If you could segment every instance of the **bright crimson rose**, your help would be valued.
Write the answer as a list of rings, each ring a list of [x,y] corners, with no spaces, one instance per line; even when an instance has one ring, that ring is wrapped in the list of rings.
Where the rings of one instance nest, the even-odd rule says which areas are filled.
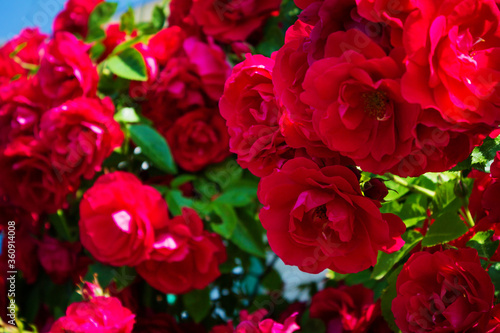
[[[120,266],[126,265],[134,266],[149,258],[155,239],[155,230],[163,227],[169,221],[167,204],[159,192],[150,186],[143,185],[137,177],[129,173],[116,171],[99,177],[92,187],[85,193],[80,204],[80,238],[83,246],[98,260],[109,265]],[[113,242],[108,241],[113,238]]]
[[[66,316],[59,318],[53,325],[49,333],[66,333],[64,332],[81,333],[97,332],[102,333],[131,333],[135,322],[135,315],[121,304],[119,300],[113,297],[98,296],[86,301],[70,304],[66,311]]]
[[[57,173],[48,156],[48,148],[39,141],[29,136],[20,136],[8,144],[5,148],[0,151],[0,192],[4,192],[8,196],[9,200],[12,204],[34,213],[43,213],[41,212],[54,213],[66,205],[66,196],[77,189],[77,184],[71,182]]]
[[[61,32],[56,34],[46,47],[44,56],[41,62],[40,68],[36,75],[39,80],[43,93],[48,97],[52,99],[52,105],[56,106],[68,99],[72,99],[81,96],[92,97],[96,94],[99,77],[97,71],[88,54],[90,46],[85,44],[70,33],[65,32]]]
[[[117,122],[113,119],[114,111],[114,105],[109,97],[103,100],[84,98],[79,98],[65,102],[61,105],[46,112],[41,119],[39,136],[43,143],[49,147],[49,156],[54,169],[62,176],[77,180],[82,176],[90,180],[98,170],[99,172],[103,162],[112,152],[116,148],[120,146],[123,140],[123,134]]]
[[[500,121],[500,110],[498,106],[500,99],[499,85],[500,81],[500,66],[497,60],[500,56],[500,12],[494,0],[452,0],[433,2],[420,1],[418,8],[411,12],[404,24],[404,44],[408,59],[406,63],[407,71],[402,80],[402,94],[409,102],[420,103],[423,108],[437,108],[446,120],[462,123],[497,125]]]
[[[57,239],[45,235],[43,239],[39,242],[38,251],[38,258],[41,265],[54,283],[61,284],[67,281],[67,280],[72,274],[76,268],[77,262],[77,256],[81,249],[81,244],[78,242],[73,243],[60,241]]]
[[[294,153],[286,144],[285,140],[279,129],[279,118],[281,114],[280,107],[274,96],[272,80],[272,69],[275,63],[272,59],[259,55],[247,54],[245,60],[234,67],[231,77],[226,81],[225,90],[219,104],[220,112],[226,121],[230,137],[230,151],[238,155],[238,163],[244,168],[248,168],[255,176],[262,177],[271,173],[273,169],[278,168]]]
[[[199,0],[188,1],[184,0],[174,0],[171,5],[177,14],[181,15],[189,13],[190,18],[188,19],[181,17],[172,22],[187,25],[194,23],[202,28],[203,32],[217,40],[226,43],[237,41],[244,41],[254,32],[262,26],[263,24],[275,11],[279,10],[281,0],[249,0],[239,1]],[[190,10],[188,7],[191,2]]]
[[[148,45],[151,52],[154,57],[161,66],[165,66],[170,58],[177,52],[181,49],[183,43],[186,38],[186,34],[180,27],[176,26],[172,26],[161,30],[157,33],[149,40]]]
[[[343,286],[336,288],[327,288],[315,294],[312,298],[310,309],[310,314],[311,318],[319,318],[324,322],[327,328],[327,332],[377,333],[388,333],[392,332],[383,318],[381,313],[380,302],[373,303],[374,294],[373,291],[361,285],[354,285],[352,286]]]
[[[175,160],[184,170],[192,172],[198,171],[211,164],[222,162],[229,154],[228,148],[229,138],[224,121],[217,111],[217,109],[200,109],[198,110],[189,112],[176,120],[176,121],[165,134]]]
[[[178,294],[185,293],[193,289],[203,289],[220,275],[219,265],[226,260],[226,252],[219,235],[204,230],[202,221],[195,211],[189,208],[183,208],[182,215],[174,217],[162,229],[157,231],[154,246],[154,250],[151,254],[151,259],[144,262],[137,266],[137,272],[153,287],[164,293],[171,293]]]
[[[66,2],[64,10],[59,13],[55,19],[53,25],[53,29],[54,33],[64,31],[79,35],[81,37],[86,38],[88,31],[88,22],[91,13],[98,4],[105,0],[70,0]]]
[[[34,66],[38,66],[40,62],[41,52],[44,42],[47,37],[47,35],[40,33],[38,28],[26,28],[17,36],[10,40],[1,47],[0,48],[0,86],[7,84],[17,76],[27,77],[30,71],[24,67]]]
[[[477,324],[477,321],[493,306],[494,287],[488,274],[481,266],[477,251],[470,248],[455,250],[446,250],[433,253],[425,252],[418,252],[412,255],[405,264],[397,280],[397,295],[392,304],[392,311],[395,317],[396,323],[403,332],[463,332]]]
[[[351,158],[365,171],[383,174],[410,153],[414,139],[413,134],[420,108],[417,104],[409,104],[401,97],[399,81],[402,71],[397,59],[386,55],[383,49],[358,30],[352,29],[345,32],[336,32],[329,35],[325,50],[325,59],[314,62],[308,70],[303,83],[304,91],[300,96],[301,100],[312,108],[313,112],[312,118],[314,127],[322,141],[332,150]],[[346,51],[343,46],[354,40],[364,41],[362,52]]]
[[[400,248],[404,243],[400,237],[405,230],[405,224],[394,214],[381,214],[376,201],[363,196],[356,175],[349,168],[338,165],[320,167],[312,161],[304,158],[296,158],[285,163],[281,170],[276,170],[270,175],[261,179],[258,191],[259,200],[264,206],[260,212],[260,220],[267,232],[267,238],[272,249],[286,264],[298,266],[301,270],[312,273],[318,273],[327,268],[342,273],[353,273],[361,271],[376,264],[378,251],[392,252]]]

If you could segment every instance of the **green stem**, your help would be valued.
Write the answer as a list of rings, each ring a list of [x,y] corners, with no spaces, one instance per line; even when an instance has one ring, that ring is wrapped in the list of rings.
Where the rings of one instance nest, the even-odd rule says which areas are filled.
[[[54,226],[59,234],[62,238],[68,241],[71,241],[72,239],[70,230],[67,224],[67,221],[65,217],[64,213],[62,209],[57,210],[57,216],[58,216],[56,224]]]
[[[461,216],[463,216],[465,221],[469,227],[470,228],[474,227],[475,223],[470,211],[467,205],[466,204],[463,208],[464,214]]]
[[[400,177],[395,175],[390,174],[386,174],[385,176],[396,183],[405,187],[414,192],[423,194],[431,198],[434,198],[436,194],[435,192],[426,188],[417,185],[411,184],[410,185],[407,181]]]

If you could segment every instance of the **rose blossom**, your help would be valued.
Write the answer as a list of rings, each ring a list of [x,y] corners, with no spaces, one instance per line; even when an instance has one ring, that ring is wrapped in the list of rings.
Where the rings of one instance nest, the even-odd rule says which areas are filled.
[[[293,313],[290,317],[286,318],[283,324],[275,322],[275,321],[269,318],[268,319],[264,319],[267,313],[267,311],[263,309],[260,309],[251,314],[244,310],[240,312],[240,322],[234,331],[234,333],[291,333],[296,331],[300,329],[299,325],[297,325],[296,320],[298,313]]]
[[[154,230],[162,227],[169,221],[167,204],[159,192],[150,186],[143,185],[137,177],[129,173],[116,171],[99,177],[92,187],[84,194],[80,206],[80,238],[83,246],[98,260],[109,265],[120,266],[126,265],[134,266],[149,258],[154,242]],[[110,244],[109,239],[114,239]]]
[[[179,24],[194,23],[200,26],[205,34],[212,37],[217,40],[226,43],[237,41],[244,41],[254,32],[262,26],[265,21],[271,16],[273,12],[278,11],[282,0],[241,0],[237,1],[203,0],[195,0],[191,1],[181,0],[174,0],[171,5],[178,13],[182,12],[189,13],[190,19],[185,18],[181,21],[177,20]],[[188,9],[189,3],[191,3],[190,9]],[[181,5],[178,3],[186,3]]]
[[[59,284],[63,284],[72,274],[76,267],[78,254],[81,250],[81,244],[78,242],[73,243],[60,241],[55,238],[45,235],[43,239],[39,242],[38,251],[38,258],[41,265],[54,283]]]
[[[285,163],[280,170],[276,170],[270,175],[261,179],[258,191],[258,198],[264,206],[260,212],[260,220],[267,232],[267,238],[272,249],[286,264],[298,266],[301,270],[312,273],[318,273],[327,268],[342,273],[354,273],[368,268],[376,264],[378,251],[394,252],[404,244],[400,237],[405,229],[403,222],[395,214],[381,214],[377,202],[362,195],[356,174],[348,168],[338,165],[320,167],[313,161],[303,158],[296,158]]]
[[[150,260],[142,262],[137,268],[137,272],[153,287],[164,293],[171,293],[178,294],[185,293],[193,289],[203,289],[220,275],[219,265],[226,260],[226,252],[221,240],[217,234],[203,230],[203,223],[195,211],[189,208],[182,208],[182,215],[174,217],[161,229],[157,231]]]
[[[99,77],[97,71],[88,54],[90,46],[85,44],[70,33],[64,32],[57,33],[46,47],[44,56],[41,62],[40,68],[36,75],[39,80],[43,93],[52,99],[53,106],[58,105],[66,100],[82,96],[92,97],[96,94]]]
[[[279,129],[279,118],[281,114],[280,107],[274,96],[272,81],[272,69],[275,63],[272,59],[259,55],[247,54],[245,60],[234,67],[231,77],[226,81],[225,90],[219,104],[220,112],[226,121],[230,137],[230,150],[238,155],[238,162],[243,168],[247,168],[255,175],[261,177],[268,175],[273,169],[281,166],[288,157],[285,155],[293,155],[292,150],[286,145],[285,140]]]
[[[450,0],[427,4],[423,3],[409,15],[404,24],[404,44],[408,59],[406,63],[407,70],[402,80],[402,94],[408,101],[421,104],[423,108],[432,107],[438,109],[446,120],[460,123],[497,125],[500,121],[500,112],[498,108],[499,98],[500,67],[497,60],[500,54],[500,12],[494,0]]]
[[[312,298],[310,309],[310,314],[311,318],[319,318],[324,322],[327,327],[327,332],[344,332],[363,333],[367,332],[380,333],[388,333],[392,332],[383,318],[381,313],[380,302],[373,302],[374,295],[373,291],[361,285],[355,285],[351,286],[343,286],[336,288],[327,288],[315,294]]]
[[[434,253],[424,252],[414,253],[405,264],[397,280],[397,295],[391,304],[397,326],[404,332],[463,332],[475,325],[480,318],[489,311],[493,304],[494,288],[488,273],[481,266],[477,251],[469,248],[464,249],[439,251]]]
[[[12,204],[21,207],[30,212],[35,213],[43,213],[41,212],[54,213],[66,205],[66,196],[77,189],[77,184],[61,176],[55,169],[48,157],[49,153],[48,148],[38,140],[30,136],[19,136],[0,151],[0,192],[5,192]]]
[[[184,170],[192,172],[198,171],[211,164],[222,162],[229,154],[228,148],[229,138],[225,124],[217,109],[201,109],[189,112],[176,120],[169,130],[164,134],[171,148],[174,159]]]
[[[82,176],[88,179],[92,178],[96,172],[100,170],[104,159],[108,157],[114,149],[120,146],[123,140],[123,134],[117,122],[113,119],[114,111],[114,105],[109,97],[103,100],[86,98],[79,98],[65,102],[61,105],[46,112],[43,116],[40,123],[40,138],[44,144],[51,148],[49,155],[53,166],[62,176],[77,179]]]
[[[86,38],[88,31],[88,22],[91,13],[98,4],[105,0],[70,0],[66,2],[65,7],[55,18],[53,24],[53,29],[54,33],[64,31],[79,35],[81,37]]]
[[[106,333],[131,333],[135,322],[135,315],[121,304],[119,300],[113,297],[98,296],[86,301],[70,304],[66,311],[66,315],[58,319],[53,325],[49,333],[62,333],[66,332],[81,333],[95,332]]]

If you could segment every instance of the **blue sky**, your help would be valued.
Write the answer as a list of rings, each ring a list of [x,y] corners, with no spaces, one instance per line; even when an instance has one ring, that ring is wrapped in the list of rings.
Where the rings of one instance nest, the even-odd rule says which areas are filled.
[[[2,16],[0,22],[0,44],[18,34],[20,30],[26,27],[32,27],[36,26],[40,27],[43,32],[50,33],[53,19],[64,6],[66,0],[11,0],[3,2],[1,6],[2,10]],[[123,11],[127,9],[128,5],[135,7],[152,1],[150,0],[113,0],[109,2],[118,2],[119,6],[118,10]]]

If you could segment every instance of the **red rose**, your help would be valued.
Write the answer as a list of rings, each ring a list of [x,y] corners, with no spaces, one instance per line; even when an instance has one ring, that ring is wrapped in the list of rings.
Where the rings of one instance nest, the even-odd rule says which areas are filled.
[[[77,265],[77,256],[81,249],[81,244],[78,242],[74,243],[66,242],[62,242],[49,236],[45,236],[39,243],[38,250],[38,258],[42,266],[53,282],[57,284],[62,284],[70,277]]]
[[[106,333],[131,333],[135,322],[135,315],[121,304],[119,300],[113,297],[98,296],[86,301],[70,304],[66,311],[66,316],[59,318],[53,325],[49,333],[62,333],[66,332],[81,333],[95,332]]]
[[[56,17],[53,24],[53,29],[54,33],[64,31],[79,35],[81,37],[86,38],[88,31],[88,22],[91,13],[98,4],[105,0],[69,0],[66,4],[64,10],[59,13]]]
[[[66,196],[77,189],[76,184],[63,177],[56,171],[49,158],[48,148],[39,141],[29,136],[22,136],[17,138],[7,145],[4,149],[0,151],[0,192],[4,192],[8,197],[12,204],[34,213],[43,213],[41,212],[54,213],[66,205]]]
[[[127,36],[127,32],[120,30],[120,24],[115,23],[113,24],[109,24],[106,29],[105,34],[106,35],[102,43],[105,48],[104,52],[99,56],[97,62],[101,62],[109,56],[115,48],[117,46],[126,40]],[[137,32],[133,31],[130,36],[135,37],[137,36]]]
[[[27,77],[30,71],[27,67],[34,66],[38,66],[40,62],[41,50],[47,35],[40,33],[38,28],[26,28],[17,36],[5,43],[0,49],[0,86],[8,83],[17,76]]]
[[[0,89],[0,147],[2,147],[19,136],[26,135],[31,136],[38,135],[39,127],[39,121],[41,116],[45,110],[48,102],[40,91],[40,87],[37,84],[36,80],[21,78]]]
[[[386,196],[387,196],[389,192],[386,186],[382,180],[377,178],[372,178],[372,179],[364,184],[363,193],[368,197],[375,200],[379,201],[383,201],[385,197]]]
[[[342,286],[338,288],[327,288],[317,293],[313,296],[310,308],[310,314],[311,318],[318,318],[322,320],[327,327],[327,332],[378,333],[388,333],[392,332],[383,318],[381,313],[380,302],[374,303],[373,298],[374,298],[373,291],[361,285],[356,285],[352,286]]]
[[[193,0],[189,13],[192,18],[191,20],[182,19],[184,24],[193,22],[200,26],[205,34],[221,42],[228,43],[235,41],[244,41],[254,32],[261,27],[266,20],[275,12],[279,10],[281,0],[251,0],[237,1],[201,0]],[[188,2],[184,0],[173,0],[171,6],[177,8],[178,12],[186,11],[187,4],[183,5],[184,9],[182,10],[178,2]]]
[[[77,180],[82,176],[89,180],[94,176],[95,172],[100,171],[103,162],[112,152],[116,148],[120,146],[123,140],[123,134],[117,122],[113,119],[114,111],[114,106],[110,98],[102,100],[85,98],[79,98],[65,102],[61,105],[46,112],[41,119],[39,136],[41,140],[50,150],[49,157],[54,168],[61,176]]]
[[[161,30],[152,37],[148,42],[148,46],[153,56],[161,66],[165,66],[170,58],[181,49],[183,43],[186,38],[186,34],[180,27],[176,26],[172,26]]]
[[[274,96],[272,81],[272,68],[274,64],[273,60],[260,55],[253,56],[247,53],[245,60],[234,67],[232,75],[226,82],[224,94],[221,99],[219,105],[221,115],[225,118],[230,137],[230,150],[238,155],[238,163],[244,168],[248,168],[255,176],[262,177],[271,173],[273,169],[280,167],[290,157],[286,155],[293,155],[293,150],[288,147],[279,129],[280,108]]]
[[[37,76],[40,82],[41,88],[44,94],[51,98],[54,106],[58,105],[68,99],[72,99],[81,96],[92,97],[96,94],[99,77],[96,68],[87,53],[91,46],[85,44],[70,33],[60,32],[49,42],[45,50]]]
[[[482,198],[482,205],[488,215],[488,219],[493,223],[500,223],[500,205],[498,204],[498,200],[500,197],[500,181],[496,181],[491,184],[488,187],[485,191]]]
[[[376,264],[378,251],[392,252],[400,248],[404,243],[400,237],[405,230],[403,222],[394,214],[381,214],[376,201],[363,196],[355,173],[346,167],[338,165],[320,167],[312,161],[304,158],[296,158],[285,163],[281,170],[274,171],[271,175],[261,179],[258,191],[259,200],[264,206],[260,212],[260,220],[267,232],[267,238],[272,249],[286,264],[298,266],[301,270],[312,273],[318,273],[327,268],[342,273],[352,273],[361,271]]]
[[[173,155],[174,159],[184,170],[192,172],[198,171],[211,164],[222,162],[229,155],[228,146],[229,138],[224,121],[220,116],[216,109],[200,109],[188,113],[177,119],[175,122],[165,134]]]
[[[497,60],[500,55],[500,12],[494,0],[451,0],[436,2],[422,2],[416,10],[412,11],[405,22],[403,39],[408,59],[406,64],[407,70],[402,80],[402,94],[409,102],[420,103],[423,108],[437,108],[446,120],[463,123],[497,125],[500,121],[500,113],[498,106],[500,99],[499,87],[500,81],[500,66]]]
[[[499,179],[500,177],[500,151],[497,151],[493,162],[490,167],[491,177],[497,179]]]
[[[360,31],[352,29],[345,32],[337,32],[331,34],[325,47],[325,59],[314,62],[308,70],[303,83],[304,91],[300,97],[302,101],[312,108],[312,120],[319,136],[330,149],[353,159],[363,170],[379,174],[384,173],[410,153],[414,138],[412,134],[421,108],[416,104],[409,104],[401,97],[399,81],[402,71],[396,59],[386,55],[380,47]],[[362,40],[366,42],[361,52],[343,50],[342,46],[354,40]]]
[[[456,250],[447,250],[433,253],[425,252],[418,252],[412,255],[405,264],[397,280],[397,295],[392,304],[392,311],[395,317],[396,323],[403,332],[463,332],[475,325],[482,315],[488,312],[493,305],[494,287],[488,274],[481,266],[476,249],[467,248]]]
[[[150,253],[153,249],[154,237],[154,230],[162,227],[169,221],[168,209],[165,201],[159,192],[152,187],[144,185],[132,174],[124,172],[113,172],[99,177],[92,187],[85,193],[80,204],[80,238],[83,246],[99,261],[116,266],[134,266],[149,258]],[[110,244],[109,239],[114,239]]]
[[[167,130],[178,117],[187,112],[202,107],[216,107],[223,91],[225,82],[230,73],[230,68],[226,60],[224,52],[216,45],[212,43],[207,44],[194,37],[187,38],[182,43],[182,47],[174,54],[161,50],[167,45],[176,45],[182,37],[182,33],[173,27],[152,39],[149,44],[150,55],[155,55],[159,57],[158,61],[163,62],[167,59],[166,64],[160,67],[160,72],[147,82],[133,82],[130,87],[130,95],[141,103],[143,114],[155,122],[155,127],[161,131]]]
[[[246,310],[241,311],[240,316],[240,322],[234,331],[234,333],[291,333],[296,331],[300,329],[296,322],[297,313],[292,314],[290,317],[286,318],[283,324],[278,323],[271,319],[264,319],[267,313],[267,310],[260,309],[249,315]]]
[[[183,208],[181,216],[177,216],[170,220],[164,228],[157,231],[154,246],[154,250],[151,254],[151,259],[144,262],[137,266],[137,272],[153,287],[164,293],[182,294],[194,289],[203,289],[220,275],[219,265],[226,260],[226,252],[221,240],[217,234],[203,230],[203,223],[195,211],[188,208]]]

